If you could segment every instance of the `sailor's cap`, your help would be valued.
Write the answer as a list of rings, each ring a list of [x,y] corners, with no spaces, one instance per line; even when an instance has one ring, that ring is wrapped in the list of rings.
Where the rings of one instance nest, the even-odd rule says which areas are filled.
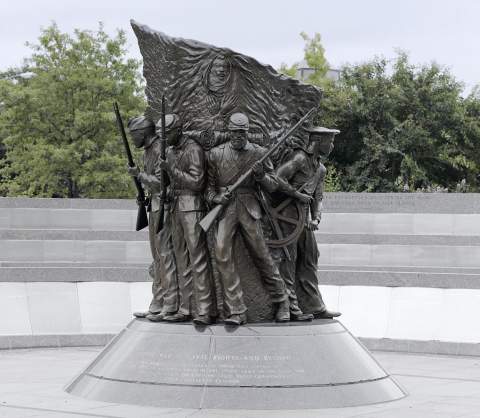
[[[336,129],[332,129],[324,127],[318,126],[313,126],[315,127],[311,127],[304,129],[310,133],[325,134],[333,134],[335,135],[340,133],[340,131]]]

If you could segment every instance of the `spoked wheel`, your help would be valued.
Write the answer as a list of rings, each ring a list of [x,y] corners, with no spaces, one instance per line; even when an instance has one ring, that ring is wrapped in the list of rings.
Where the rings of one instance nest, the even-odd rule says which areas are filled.
[[[304,205],[292,198],[287,198],[282,201],[276,206],[270,206],[266,209],[268,210],[275,239],[267,239],[266,242],[269,247],[274,248],[278,248],[285,247],[297,240],[304,228],[305,218],[305,214]]]

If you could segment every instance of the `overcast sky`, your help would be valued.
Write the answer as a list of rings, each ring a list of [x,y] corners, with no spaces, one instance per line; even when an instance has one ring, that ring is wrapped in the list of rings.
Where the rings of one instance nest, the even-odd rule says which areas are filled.
[[[335,68],[346,62],[354,63],[367,60],[377,55],[394,57],[396,47],[409,52],[413,63],[426,63],[433,61],[448,66],[455,76],[466,83],[468,90],[480,81],[480,1],[469,0],[366,0],[360,1],[332,0],[328,1],[314,0],[169,0],[73,0],[0,0],[1,21],[0,30],[0,70],[19,64],[30,53],[24,42],[36,40],[41,27],[48,26],[51,21],[56,21],[62,31],[71,31],[75,28],[95,29],[99,21],[104,22],[106,31],[112,33],[118,28],[125,29],[128,34],[131,54],[140,57],[135,38],[129,24],[131,18],[171,35],[194,39],[219,46],[224,46],[252,56],[275,67],[284,62],[290,64],[303,58],[303,43],[298,33],[304,31],[311,35],[317,32],[321,33],[328,61]]]

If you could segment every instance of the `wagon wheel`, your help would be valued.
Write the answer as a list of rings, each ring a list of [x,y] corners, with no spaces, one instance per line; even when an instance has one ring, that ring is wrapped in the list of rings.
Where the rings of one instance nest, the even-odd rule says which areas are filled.
[[[296,200],[292,198],[287,198],[276,206],[270,206],[267,208],[272,229],[276,239],[267,239],[266,244],[272,248],[278,248],[285,247],[297,240],[304,228],[305,220],[305,213],[304,206]]]

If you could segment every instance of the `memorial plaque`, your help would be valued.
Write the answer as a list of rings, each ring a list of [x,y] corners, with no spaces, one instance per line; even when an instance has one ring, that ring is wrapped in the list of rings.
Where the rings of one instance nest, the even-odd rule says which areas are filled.
[[[71,393],[97,400],[104,400],[170,407],[174,398],[176,407],[217,407],[255,409],[275,409],[276,404],[280,410],[287,398],[292,408],[322,408],[328,406],[348,406],[396,399],[405,395],[367,351],[339,322],[332,320],[317,320],[309,324],[298,323],[290,326],[265,324],[234,328],[218,325],[199,330],[187,324],[153,324],[145,320],[134,320],[66,390]],[[314,397],[306,400],[304,395],[299,396],[299,390]],[[372,394],[366,389],[373,385],[376,391]],[[269,392],[267,398],[263,392],[267,387]],[[254,397],[253,403],[244,393]],[[215,398],[220,394],[224,397],[220,400]],[[198,390],[205,391],[201,397]]]

